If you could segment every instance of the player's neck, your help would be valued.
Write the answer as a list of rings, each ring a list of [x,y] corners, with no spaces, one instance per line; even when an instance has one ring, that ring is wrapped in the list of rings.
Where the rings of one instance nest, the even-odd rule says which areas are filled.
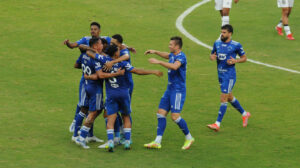
[[[228,43],[232,40],[231,37],[229,38],[224,42],[227,43]]]
[[[173,52],[174,55],[177,55],[182,51],[180,50]]]

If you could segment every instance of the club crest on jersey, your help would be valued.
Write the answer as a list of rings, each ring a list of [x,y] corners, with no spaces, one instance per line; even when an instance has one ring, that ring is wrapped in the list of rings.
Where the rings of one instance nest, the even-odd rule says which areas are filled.
[[[226,54],[223,54],[219,53],[218,55],[218,59],[221,60],[225,60],[226,58]]]

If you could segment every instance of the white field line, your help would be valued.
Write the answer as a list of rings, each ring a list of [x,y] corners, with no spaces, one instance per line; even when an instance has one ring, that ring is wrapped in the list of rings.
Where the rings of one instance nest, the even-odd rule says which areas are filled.
[[[212,47],[204,43],[189,33],[183,26],[183,21],[185,18],[187,16],[192,12],[198,7],[199,7],[204,4],[209,2],[212,0],[205,0],[201,1],[192,6],[185,11],[177,18],[176,22],[176,26],[178,30],[188,38],[197,44],[202,46],[208,49],[212,50]],[[298,71],[282,67],[269,64],[258,61],[253,60],[251,59],[247,59],[248,61],[256,64],[261,65],[268,67],[285,71],[289,72],[294,73],[300,74],[300,71]]]

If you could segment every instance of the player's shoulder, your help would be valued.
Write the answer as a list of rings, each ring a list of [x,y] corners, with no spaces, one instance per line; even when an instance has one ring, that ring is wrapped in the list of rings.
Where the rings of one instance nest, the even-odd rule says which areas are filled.
[[[215,45],[222,44],[222,41],[219,39],[215,41],[214,44]]]
[[[81,39],[89,40],[93,37],[90,36],[85,36]]]
[[[237,46],[242,45],[238,42],[233,40],[231,42],[232,45]]]
[[[129,54],[129,49],[127,48],[125,48],[121,50],[120,51],[122,55]]]

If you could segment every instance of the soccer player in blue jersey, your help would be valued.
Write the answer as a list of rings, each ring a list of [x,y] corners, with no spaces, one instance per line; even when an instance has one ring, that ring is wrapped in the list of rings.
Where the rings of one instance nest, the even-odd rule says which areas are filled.
[[[123,44],[123,38],[120,34],[116,34],[114,35],[113,35],[111,40],[111,44],[115,44],[119,48],[120,52],[120,57],[109,62],[106,62],[104,66],[104,70],[110,70],[115,63],[120,63],[118,62],[126,61],[130,63],[131,65],[130,53],[128,48],[124,45]],[[123,143],[124,141],[124,132],[122,122],[120,115],[118,115],[116,121],[115,127],[115,131],[121,131],[121,134],[120,133],[120,132],[115,132],[115,140],[116,144],[119,142]],[[126,71],[125,74],[127,77],[127,81],[129,85],[130,89],[129,87],[130,98],[132,98],[133,87],[134,85],[132,77],[132,75],[130,72]],[[120,127],[120,129],[116,129],[116,127]],[[103,147],[106,145],[104,144],[101,146]],[[118,137],[117,135],[121,135],[121,136]],[[130,117],[131,121],[133,120]]]
[[[161,99],[158,109],[157,116],[158,122],[157,131],[157,135],[155,140],[147,144],[144,144],[144,147],[160,149],[161,147],[161,142],[166,126],[166,117],[169,111],[171,111],[171,116],[172,120],[176,123],[183,132],[185,136],[185,142],[182,148],[184,150],[189,149],[194,140],[188,128],[187,124],[183,118],[181,118],[180,113],[182,110],[185,101],[186,93],[186,76],[187,60],[185,54],[181,51],[182,47],[182,41],[181,37],[175,36],[170,39],[169,45],[170,53],[166,52],[162,52],[154,50],[147,50],[144,54],[155,54],[165,59],[169,59],[169,62],[160,61],[154,58],[150,58],[149,62],[153,64],[158,64],[168,69],[168,82],[167,89]]]
[[[87,105],[83,106],[89,108],[89,114],[80,130],[80,137],[76,138],[75,142],[80,145],[84,148],[89,148],[86,144],[86,138],[91,127],[95,119],[101,112],[104,107],[103,104],[103,82],[101,79],[97,80],[90,80],[86,79],[84,82],[84,86],[86,94],[86,97],[84,101]],[[96,74],[96,72],[102,73],[107,77],[114,77],[118,75],[124,75],[124,70],[123,73],[119,71],[115,73],[106,73],[102,72],[102,69],[99,62],[98,62],[84,54],[82,58],[82,69],[84,74],[87,75]],[[93,38],[89,40],[89,45],[94,49],[99,52],[102,52],[103,45],[102,44],[100,38]]]
[[[129,89],[129,85],[127,81],[128,76],[124,75],[125,76],[118,76],[113,78],[105,79],[106,93],[106,108],[108,116],[107,131],[108,141],[108,145],[107,147],[109,152],[112,152],[114,148],[114,141],[113,143],[114,135],[114,124],[116,120],[117,114],[120,111],[122,115],[124,122],[125,141],[124,146],[125,149],[130,149],[131,129],[131,123],[130,118],[131,110]],[[160,77],[164,74],[157,70],[146,70],[134,68],[128,61],[124,61],[119,63],[114,64],[110,72],[114,72],[121,68],[126,71],[140,75],[148,75],[153,74]],[[104,66],[107,61],[112,61],[115,59],[119,58],[120,52],[119,48],[113,44],[108,47],[106,53],[111,57],[106,57],[98,54],[91,51],[87,51],[88,55],[101,63],[101,66]],[[97,79],[95,75],[91,75],[87,78],[93,79]],[[104,78],[100,73],[97,78]]]
[[[217,68],[221,92],[221,104],[219,109],[217,121],[213,124],[207,125],[207,127],[215,131],[219,131],[221,122],[226,112],[228,100],[232,106],[242,114],[243,123],[243,127],[247,127],[249,116],[250,118],[250,113],[245,111],[237,99],[233,96],[232,91],[236,81],[236,76],[235,63],[241,63],[246,62],[247,58],[244,51],[242,46],[239,42],[233,41],[231,37],[233,33],[233,27],[227,24],[221,27],[221,39],[216,41],[214,44],[213,49],[211,53],[210,59],[213,61],[217,61]],[[241,58],[236,58],[237,53]]]

